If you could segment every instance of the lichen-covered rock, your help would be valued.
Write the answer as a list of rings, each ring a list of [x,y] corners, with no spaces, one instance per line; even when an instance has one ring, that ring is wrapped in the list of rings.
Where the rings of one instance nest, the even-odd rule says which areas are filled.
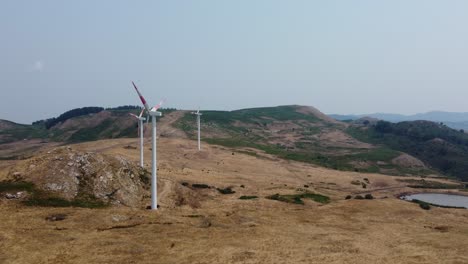
[[[114,205],[123,205],[133,207],[140,206],[143,198],[149,194],[149,188],[150,176],[148,172],[135,164],[119,156],[111,156],[102,154],[76,151],[71,148],[62,147],[55,149],[35,158],[30,159],[21,167],[28,168],[20,172],[22,180],[34,183],[36,187],[70,201],[76,199],[94,199]],[[18,168],[14,176],[18,177]]]

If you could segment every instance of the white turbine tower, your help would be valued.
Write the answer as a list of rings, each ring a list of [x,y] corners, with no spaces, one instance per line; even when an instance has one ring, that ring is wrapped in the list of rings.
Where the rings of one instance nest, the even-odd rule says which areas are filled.
[[[198,149],[200,152],[201,148],[200,135],[201,131],[200,126],[200,119],[202,114],[200,113],[200,109],[198,109],[197,112],[193,112],[191,113],[197,116],[198,135]]]
[[[157,202],[157,156],[156,158],[157,153],[156,146],[157,146],[156,141],[156,116],[162,116],[162,113],[157,111],[161,106],[163,102],[161,102],[157,105],[152,108],[149,107],[146,101],[139,91],[136,85],[132,82],[133,85],[139,97],[147,112],[151,116],[152,126],[152,170],[151,193],[151,209],[156,211],[158,207]]]
[[[138,116],[132,113],[128,113],[132,116],[135,117],[138,121],[138,129],[140,136],[140,166],[143,167],[144,167],[144,159],[143,155],[144,149],[143,150],[144,132],[144,121],[147,119],[144,117],[142,117],[143,113],[145,109],[142,109],[142,110]]]

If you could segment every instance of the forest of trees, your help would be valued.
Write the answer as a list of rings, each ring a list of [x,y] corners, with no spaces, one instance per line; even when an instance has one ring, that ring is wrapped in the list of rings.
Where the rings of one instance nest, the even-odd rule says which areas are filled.
[[[419,142],[431,140],[437,138],[442,139],[453,144],[462,145],[468,146],[468,134],[465,134],[463,130],[458,130],[452,129],[448,127],[442,123],[438,123],[427,121],[409,121],[397,123],[392,123],[385,121],[378,121],[374,128],[376,132],[383,134],[391,134],[396,135],[402,137],[407,137],[414,141]]]
[[[56,118],[51,118],[44,121],[44,126],[45,124],[46,129],[48,129],[54,126],[59,123],[63,122],[71,118],[90,114],[94,113],[98,113],[104,110],[104,108],[100,107],[84,107],[82,108],[77,108],[66,112],[62,114]],[[32,123],[37,125],[37,122]]]
[[[123,110],[130,110],[141,109],[141,106],[133,105],[123,105],[125,106],[120,106],[116,107],[106,108],[106,110],[111,110],[109,111],[116,110],[118,111]]]
[[[55,118],[51,118],[43,120],[39,120],[32,123],[32,125],[40,126],[44,125],[46,129],[49,129],[57,124],[65,121],[72,118],[76,117],[100,112],[104,110],[113,111],[130,111],[143,108],[141,106],[133,105],[125,105],[121,106],[107,108],[99,107],[86,107],[73,109],[66,112]],[[159,110],[166,114],[178,110],[175,108],[160,108]]]
[[[466,172],[468,171],[468,135],[462,131],[452,129],[441,123],[437,123],[428,121],[409,121],[397,123],[392,123],[385,121],[379,121],[374,125],[368,125],[366,129],[360,129],[352,128],[348,131],[359,139],[363,141],[375,144],[385,145],[395,150],[405,152],[416,157],[432,168],[437,170],[446,175],[453,176],[463,180],[468,181],[468,176]]]

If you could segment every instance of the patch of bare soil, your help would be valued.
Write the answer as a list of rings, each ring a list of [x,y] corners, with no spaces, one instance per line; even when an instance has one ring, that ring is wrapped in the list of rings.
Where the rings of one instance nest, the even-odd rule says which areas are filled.
[[[410,155],[406,154],[401,154],[401,155],[393,159],[391,162],[396,165],[409,168],[426,168],[426,167],[422,161]]]
[[[32,139],[30,140],[22,140],[4,144],[0,144],[0,158],[5,159],[23,159],[31,157],[36,154],[41,150],[48,148],[52,146],[57,146],[59,143],[53,143],[45,142],[39,139]]]
[[[353,161],[348,163],[352,165],[356,168],[361,169],[366,169],[370,167],[372,165],[374,165],[370,162],[368,161]]]
[[[101,112],[93,114],[86,116],[86,118],[75,118],[69,119],[62,123],[57,124],[53,127],[54,129],[67,130],[78,129],[86,127],[94,127],[98,125],[104,121],[112,116],[112,113],[109,111],[101,111]],[[130,115],[129,118],[130,120]]]
[[[318,136],[320,141],[322,144],[337,147],[348,148],[369,149],[374,147],[370,144],[359,141],[355,139],[341,131],[337,130],[333,130],[331,131],[327,131],[323,133],[322,133]]]
[[[184,132],[177,128],[173,126],[174,123],[181,118],[186,114],[186,111],[175,111],[170,113],[163,116],[160,120],[157,125],[158,133],[159,133],[161,137],[178,138],[186,138],[186,134]],[[145,126],[146,131],[145,136],[149,137],[151,132],[151,124],[149,124]],[[195,119],[194,117],[194,121],[195,123]]]

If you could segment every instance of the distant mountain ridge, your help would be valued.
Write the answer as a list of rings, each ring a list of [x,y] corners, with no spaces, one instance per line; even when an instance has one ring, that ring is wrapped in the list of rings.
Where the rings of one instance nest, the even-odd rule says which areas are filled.
[[[337,120],[343,121],[346,120],[356,120],[365,117],[370,117],[386,121],[397,123],[397,122],[410,121],[422,120],[434,122],[441,122],[454,129],[461,129],[468,130],[468,112],[455,112],[435,111],[431,111],[426,113],[420,113],[412,115],[406,115],[386,113],[360,114],[362,115],[346,115],[330,114],[329,116]]]

